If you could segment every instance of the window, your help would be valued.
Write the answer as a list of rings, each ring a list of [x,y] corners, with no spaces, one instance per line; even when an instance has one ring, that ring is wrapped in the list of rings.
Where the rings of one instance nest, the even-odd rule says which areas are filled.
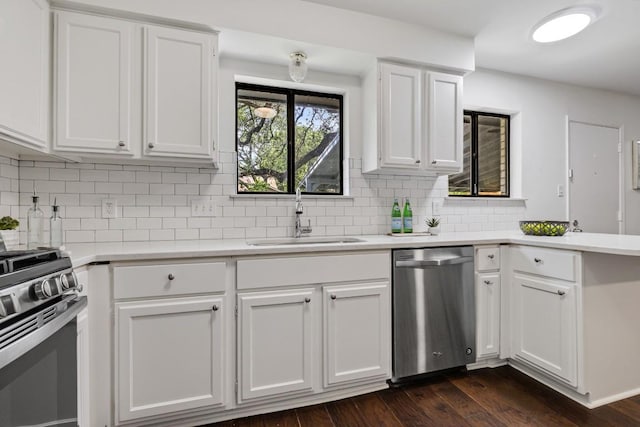
[[[310,194],[343,194],[343,146],[342,115],[343,99],[341,95],[318,93],[240,83],[236,83],[236,149],[238,158],[237,167],[237,193],[295,193],[297,189]]]
[[[492,197],[509,197],[509,134],[510,116],[471,111],[464,111],[463,172],[449,176],[449,196]]]

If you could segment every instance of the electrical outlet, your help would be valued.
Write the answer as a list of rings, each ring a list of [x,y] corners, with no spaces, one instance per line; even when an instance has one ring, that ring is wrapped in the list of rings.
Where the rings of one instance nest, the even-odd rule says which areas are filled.
[[[560,197],[564,197],[564,186],[562,184],[558,184],[560,185],[557,185],[557,196]]]
[[[432,214],[433,216],[437,216],[441,215],[441,211],[443,204],[443,202],[439,200],[437,201],[433,201],[432,204]]]
[[[191,217],[215,217],[215,206],[213,200],[206,198],[195,198],[191,200]]]
[[[103,199],[102,202],[102,218],[116,218],[117,216],[117,200],[115,199]]]

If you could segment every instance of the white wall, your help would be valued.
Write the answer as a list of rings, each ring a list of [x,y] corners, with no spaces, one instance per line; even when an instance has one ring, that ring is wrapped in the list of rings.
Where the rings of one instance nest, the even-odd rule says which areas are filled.
[[[483,108],[507,112],[518,112],[518,125],[515,131],[515,150],[520,158],[512,163],[512,172],[517,173],[515,192],[527,199],[526,216],[531,219],[567,219],[566,198],[556,196],[557,184],[567,185],[567,147],[566,128],[567,118],[590,123],[622,127],[624,170],[624,191],[626,234],[640,234],[640,192],[632,190],[631,171],[631,140],[640,138],[640,97],[564,84],[488,70],[477,70],[464,78],[464,107]],[[594,210],[598,205],[594,199]]]

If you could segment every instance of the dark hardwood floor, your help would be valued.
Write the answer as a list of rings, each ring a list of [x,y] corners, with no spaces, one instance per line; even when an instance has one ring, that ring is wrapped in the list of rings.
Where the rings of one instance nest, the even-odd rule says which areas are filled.
[[[452,373],[436,377],[420,383],[381,391],[343,400],[286,411],[238,419],[209,425],[224,427],[240,426],[321,427],[366,427],[483,426],[640,426],[640,396],[635,397],[591,410],[586,408],[515,370],[507,366],[493,369],[485,369],[463,373]]]

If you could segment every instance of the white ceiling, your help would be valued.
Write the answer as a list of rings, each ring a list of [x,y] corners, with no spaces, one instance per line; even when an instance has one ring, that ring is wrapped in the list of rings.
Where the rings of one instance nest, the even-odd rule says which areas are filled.
[[[589,2],[578,0],[303,0],[309,2],[361,12],[425,26],[475,38],[476,66],[581,85],[640,95],[640,0],[596,0]],[[571,6],[585,3],[598,5],[602,11],[600,18],[583,32],[572,38],[559,42],[543,45],[532,42],[529,37],[533,26],[546,16],[558,10]]]

